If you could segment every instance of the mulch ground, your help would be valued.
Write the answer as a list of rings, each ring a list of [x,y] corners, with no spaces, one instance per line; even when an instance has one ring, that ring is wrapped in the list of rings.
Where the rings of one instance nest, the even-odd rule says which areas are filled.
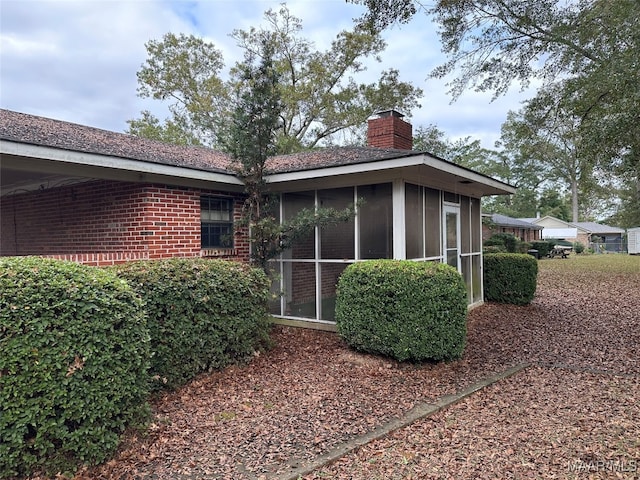
[[[79,473],[76,480],[116,478],[279,479],[312,459],[403,414],[419,403],[431,402],[517,364],[529,362],[531,366],[405,428],[363,446],[340,459],[307,475],[304,479],[329,479],[640,478],[640,273],[621,276],[592,272],[568,279],[561,272],[541,270],[536,300],[527,307],[487,304],[470,312],[468,342],[463,358],[455,362],[434,364],[404,364],[351,351],[335,334],[287,327],[273,329],[274,349],[257,357],[248,365],[201,376],[187,386],[159,398],[153,403],[154,420],[147,434],[131,434],[111,462]]]

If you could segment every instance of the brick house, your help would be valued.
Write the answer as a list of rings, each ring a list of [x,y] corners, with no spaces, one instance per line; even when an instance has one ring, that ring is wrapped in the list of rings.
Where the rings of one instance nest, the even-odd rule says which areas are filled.
[[[483,224],[483,240],[486,240],[496,233],[506,233],[511,234],[522,241],[527,242],[532,242],[541,239],[541,234],[543,227],[523,220],[499,214],[483,214],[484,221]]]
[[[0,255],[39,255],[103,266],[138,259],[150,260],[178,256],[249,260],[249,246],[246,235],[234,233],[234,221],[240,217],[243,200],[243,184],[236,174],[231,157],[207,148],[171,145],[132,136],[0,109],[0,218],[1,224]],[[270,306],[272,315],[295,322],[332,323],[336,280],[348,264],[365,259],[388,258],[446,262],[456,267],[466,281],[470,305],[482,302],[482,238],[480,197],[515,193],[512,186],[423,152],[412,151],[411,126],[396,112],[390,110],[367,122],[369,147],[338,147],[275,157],[269,160],[267,180],[271,191],[280,197],[280,216],[285,220],[302,208],[320,206],[344,207],[358,199],[365,199],[355,218],[347,224],[318,230],[273,262],[279,284],[273,284],[274,292],[283,292]]]
[[[619,253],[625,251],[624,237],[625,233],[624,229],[594,222],[569,222],[550,216],[544,216],[540,218],[521,219],[542,227],[542,239],[560,239],[572,242],[577,242],[588,248],[592,248],[596,253],[609,252],[614,252]]]

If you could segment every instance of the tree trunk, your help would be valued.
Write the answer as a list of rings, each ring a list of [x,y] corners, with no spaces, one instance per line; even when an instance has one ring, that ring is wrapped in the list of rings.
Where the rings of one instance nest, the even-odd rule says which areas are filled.
[[[571,182],[572,212],[572,222],[574,223],[579,221],[578,198],[578,183],[576,178],[572,178]]]

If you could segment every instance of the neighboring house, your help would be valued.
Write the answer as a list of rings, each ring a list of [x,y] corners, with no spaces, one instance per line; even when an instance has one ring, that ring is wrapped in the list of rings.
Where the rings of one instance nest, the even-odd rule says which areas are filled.
[[[112,264],[137,259],[154,259],[178,256],[249,260],[249,246],[246,234],[233,232],[233,222],[239,218],[244,200],[242,183],[229,156],[205,148],[170,145],[127,135],[0,109],[1,213],[2,229],[0,255],[40,255],[98,265]],[[309,238],[293,247],[272,264],[279,274],[273,292],[285,292],[270,306],[272,314],[286,319],[325,323],[334,321],[335,284],[342,271],[351,263],[364,259],[387,258],[445,262],[459,269],[467,285],[470,304],[482,302],[482,238],[480,200],[482,196],[512,194],[516,190],[507,184],[425,153],[411,151],[411,125],[391,110],[369,121],[369,147],[330,148],[276,157],[269,160],[267,181],[271,192],[280,196],[280,217],[286,220],[302,208],[321,206],[343,207],[359,199],[365,199],[354,219],[347,224],[317,230]]]
[[[594,249],[597,252],[620,252],[624,251],[624,241],[623,237],[625,233],[624,229],[610,226],[593,222],[568,222],[549,216],[545,216],[540,218],[532,218],[520,219],[543,227],[542,234],[542,239],[560,239],[583,244],[586,247]]]
[[[500,233],[508,233],[525,242],[532,242],[541,239],[541,233],[543,227],[520,219],[514,218],[499,214],[482,214],[486,220],[483,224],[483,241],[495,234]]]
[[[593,249],[597,252],[614,252],[619,253],[625,251],[625,245],[624,241],[625,229],[619,228],[593,222],[577,222],[573,224],[578,228],[578,239],[577,241],[588,247]]]
[[[540,218],[521,218],[520,220],[534,224],[543,227],[541,234],[541,239],[555,239],[566,240],[572,242],[576,242],[578,238],[578,230],[576,226],[555,217],[549,216],[544,216]]]

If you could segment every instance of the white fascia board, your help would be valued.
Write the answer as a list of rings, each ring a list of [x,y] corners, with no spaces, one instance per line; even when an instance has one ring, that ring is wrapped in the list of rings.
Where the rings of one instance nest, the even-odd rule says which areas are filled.
[[[516,192],[516,188],[503,182],[499,181],[487,176],[459,166],[424,154],[424,165],[448,173],[464,178],[477,183],[486,185],[497,189],[502,190],[506,193],[515,194]]]
[[[502,182],[472,171],[427,155],[421,154],[404,157],[346,165],[266,175],[267,182],[272,184],[303,180],[317,179],[343,175],[361,174],[371,172],[418,166],[426,166],[447,173],[512,194],[516,192],[515,188]]]
[[[242,181],[234,175],[164,164],[111,156],[67,150],[50,147],[0,140],[0,153],[4,154],[41,159],[74,165],[92,166],[148,174],[159,175],[242,186]]]
[[[401,158],[336,166],[282,173],[272,174],[266,176],[267,183],[281,183],[319,178],[324,178],[342,175],[358,174],[391,169],[421,165],[422,156],[412,156]]]

